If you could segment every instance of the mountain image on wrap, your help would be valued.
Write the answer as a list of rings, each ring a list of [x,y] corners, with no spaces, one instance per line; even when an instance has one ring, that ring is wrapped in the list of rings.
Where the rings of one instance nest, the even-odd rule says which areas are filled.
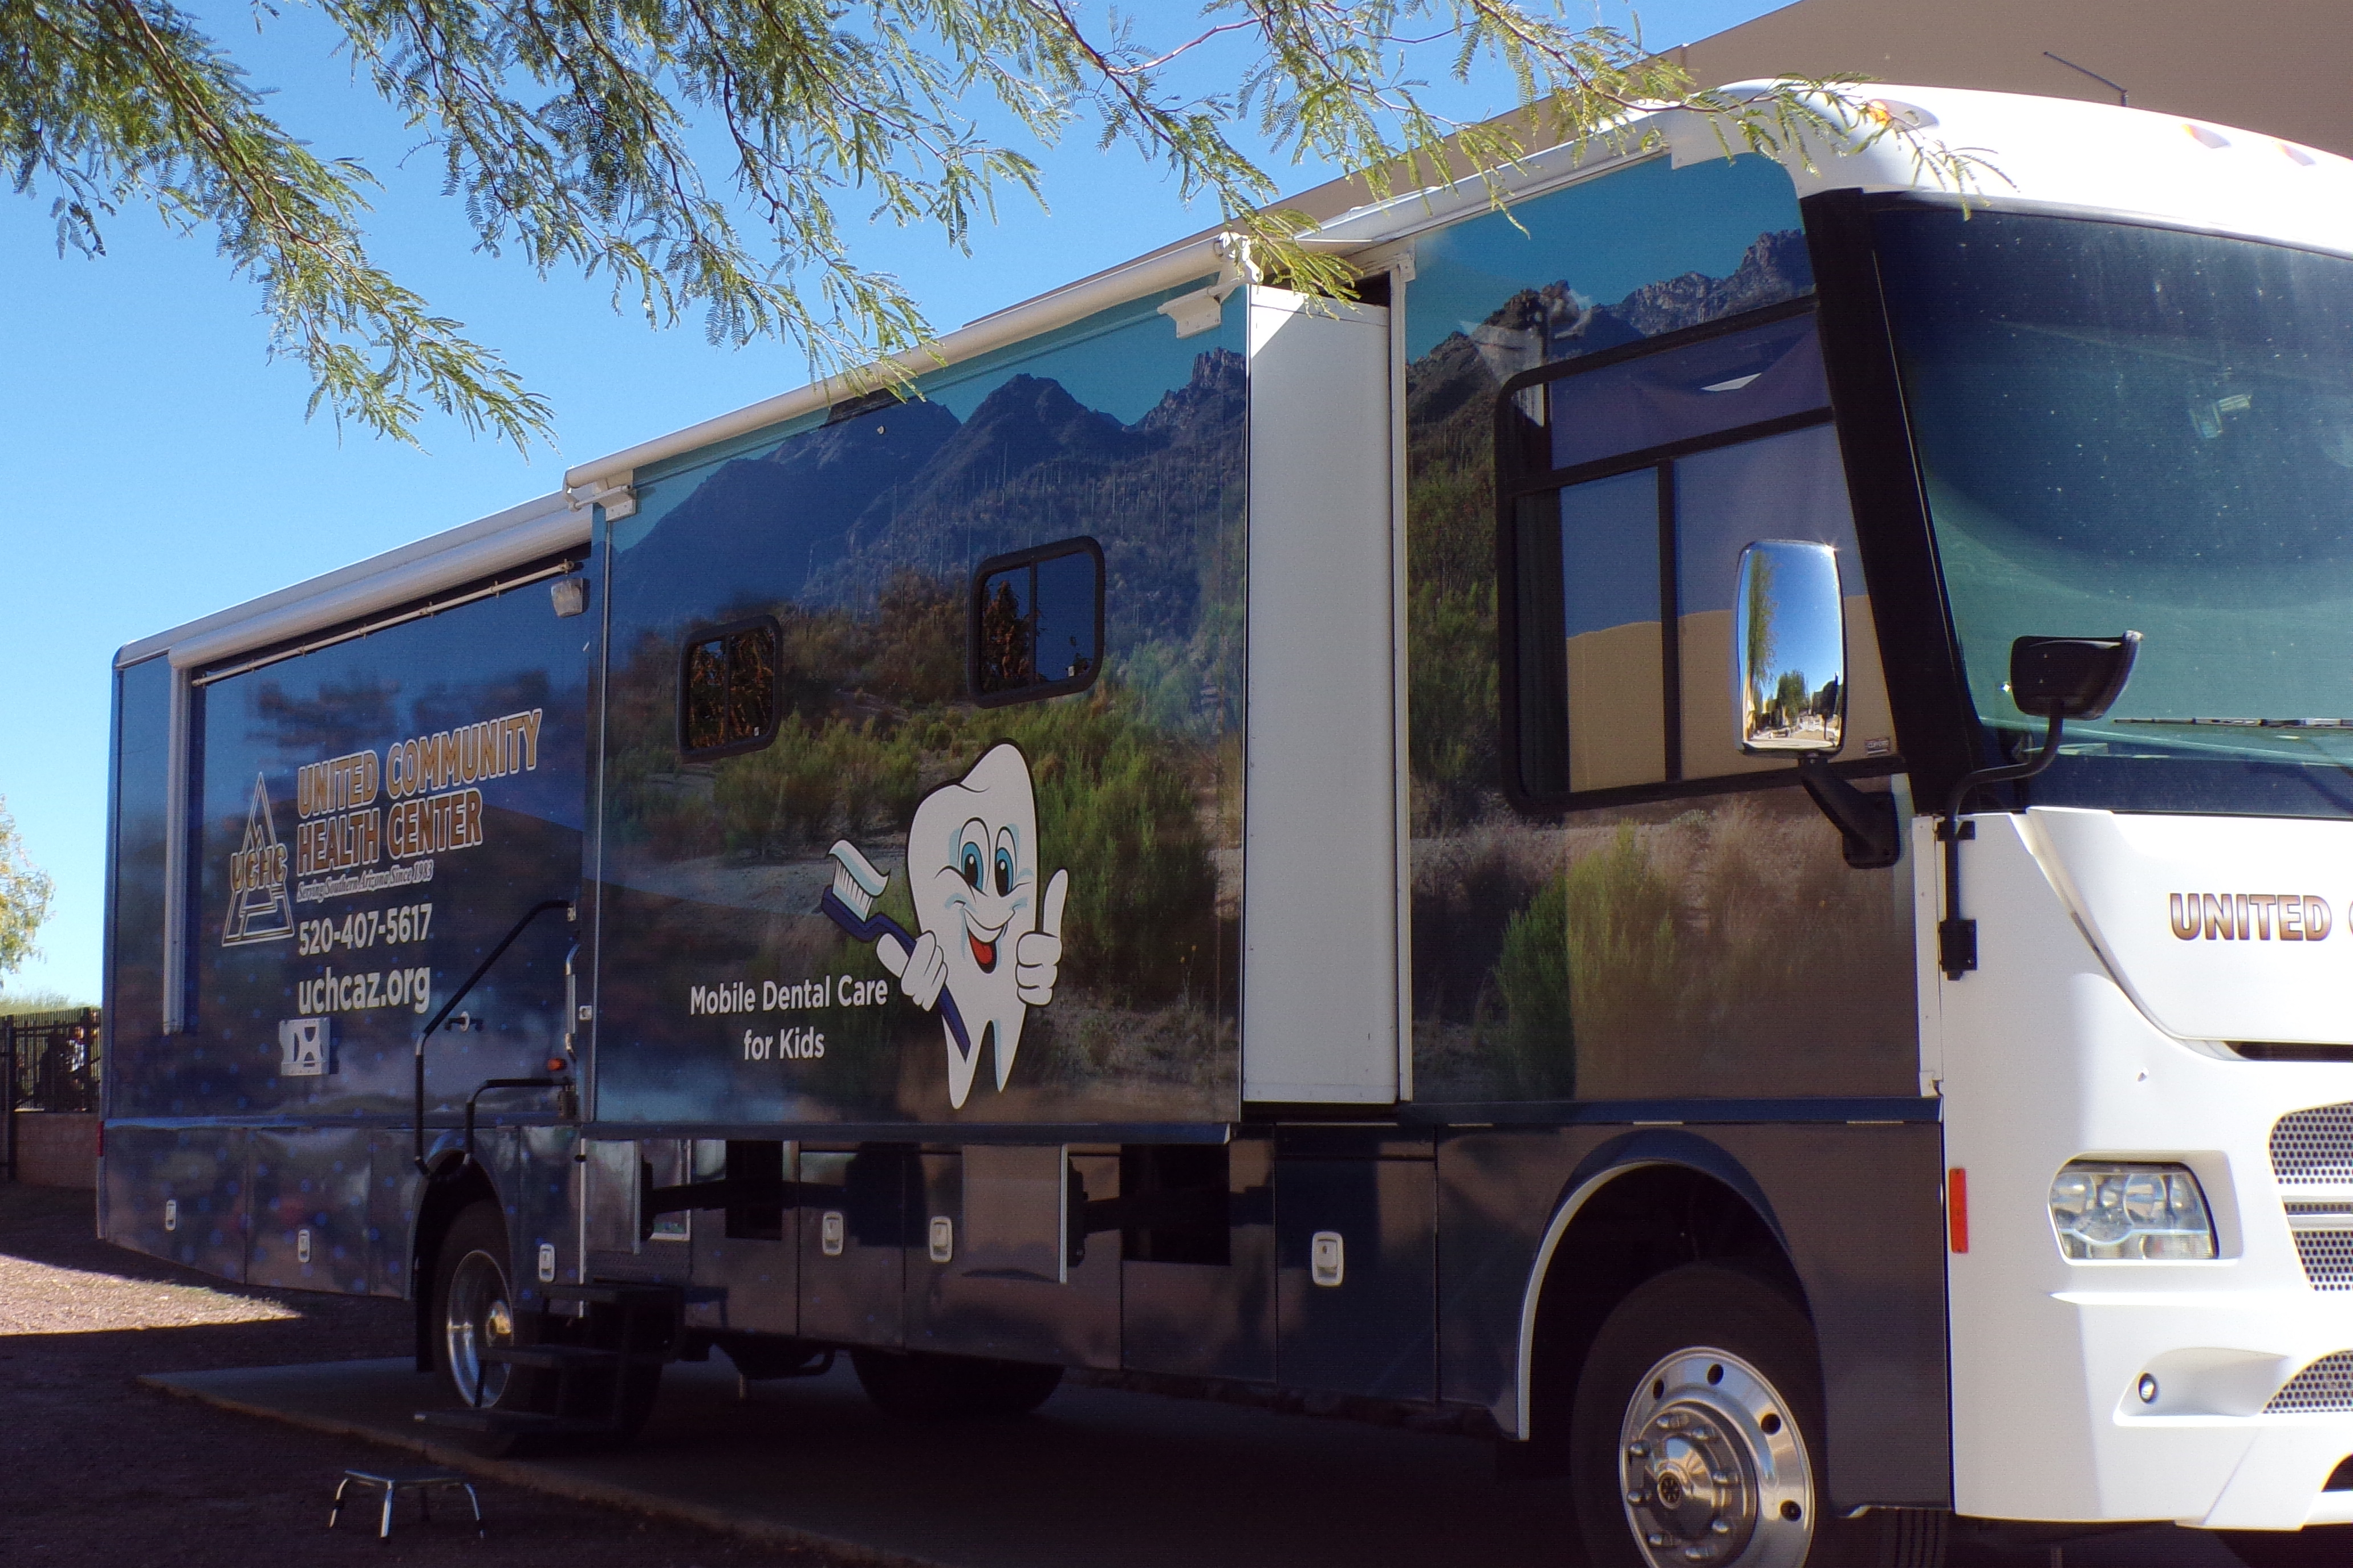
[[[1132,426],[1080,403],[1059,382],[1018,373],[990,392],[963,422],[941,404],[918,399],[832,425],[757,456],[726,462],[659,523],[654,548],[692,552],[737,580],[763,584],[758,602],[786,598],[807,610],[871,605],[879,585],[901,571],[960,579],[975,560],[1063,534],[1092,534],[1105,550],[1107,635],[1113,644],[1189,637],[1200,597],[1198,557],[1205,532],[1213,530],[1248,406],[1244,361],[1229,350],[1198,355],[1189,384],[1168,393]],[[787,503],[806,554],[778,574],[771,520]]]

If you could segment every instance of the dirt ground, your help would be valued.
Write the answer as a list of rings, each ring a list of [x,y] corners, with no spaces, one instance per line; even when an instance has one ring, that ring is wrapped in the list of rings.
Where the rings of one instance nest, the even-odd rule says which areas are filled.
[[[484,1542],[440,1508],[426,1526],[405,1506],[388,1543],[376,1541],[369,1510],[350,1510],[333,1534],[323,1528],[334,1484],[346,1465],[419,1465],[417,1457],[213,1410],[137,1385],[141,1373],[403,1355],[411,1348],[409,1310],[404,1302],[239,1288],[95,1241],[90,1194],[0,1184],[0,1562],[19,1568],[55,1563],[220,1568],[336,1563],[561,1565],[565,1568],[699,1568],[755,1563],[833,1568],[832,1557],[781,1549],[478,1481],[491,1535]]]

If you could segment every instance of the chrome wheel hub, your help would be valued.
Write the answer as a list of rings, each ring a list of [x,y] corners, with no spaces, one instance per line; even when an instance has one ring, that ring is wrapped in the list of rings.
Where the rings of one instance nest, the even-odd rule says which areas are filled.
[[[1620,1450],[1620,1489],[1629,1527],[1653,1568],[1798,1568],[1806,1557],[1813,1529],[1814,1497],[1809,1461],[1787,1402],[1755,1367],[1727,1352],[1694,1347],[1660,1361],[1637,1385],[1621,1423]]]
[[[483,1350],[511,1347],[515,1342],[513,1321],[502,1268],[486,1253],[471,1252],[461,1261],[451,1281],[445,1330],[447,1363],[459,1396],[471,1405],[495,1406],[505,1389],[511,1370],[504,1362],[485,1362]]]

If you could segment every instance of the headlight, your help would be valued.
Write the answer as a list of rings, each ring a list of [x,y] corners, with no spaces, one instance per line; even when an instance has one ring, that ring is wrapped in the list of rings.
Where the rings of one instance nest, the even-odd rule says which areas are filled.
[[[2066,1258],[2081,1259],[2209,1259],[2217,1256],[2214,1230],[2196,1176],[2182,1164],[2137,1164],[2078,1161],[2070,1163],[2055,1177],[2050,1192],[2050,1208],[2060,1248]]]

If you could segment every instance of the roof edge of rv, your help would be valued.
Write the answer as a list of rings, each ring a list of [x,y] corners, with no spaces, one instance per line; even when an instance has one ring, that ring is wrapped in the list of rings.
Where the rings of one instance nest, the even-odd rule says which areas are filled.
[[[560,492],[543,496],[129,644],[116,651],[117,669],[167,654],[174,668],[191,668],[384,611],[588,542],[591,516]]]
[[[1885,191],[1943,184],[1932,162],[1918,158],[1904,134],[1915,130],[1933,140],[1955,118],[1964,132],[1955,151],[1981,158],[1989,150],[1968,134],[2026,110],[2052,120],[2078,143],[2062,161],[2113,171],[2094,126],[2116,127],[2116,140],[2147,146],[2149,132],[2196,123],[2179,114],[1975,89],[1870,83],[1855,88],[1891,134],[1866,132],[1842,147],[1812,144],[1801,134],[1764,152],[1788,168],[1802,195],[1841,185]],[[1214,229],[983,317],[926,346],[895,356],[896,365],[915,375],[975,356],[1221,268],[1220,236]],[[1629,117],[1579,142],[1558,142],[1529,152],[1501,174],[1502,191],[1516,201],[1661,153],[1680,166],[1744,150],[1741,138],[1721,134],[1713,113],[1664,105]],[[1486,183],[1466,176],[1332,210],[1362,183],[1346,176],[1274,205],[1303,209],[1318,224],[1308,242],[1351,253],[1368,252],[1441,225],[1494,199]],[[645,467],[781,423],[868,388],[836,375],[571,468],[564,476],[567,490],[584,501]],[[1758,97],[1778,84],[1759,79],[1714,89],[1735,101]],[[2176,216],[2177,202],[2159,197],[2131,204],[2155,216]],[[1986,165],[1996,190],[2007,184],[1998,153]],[[2250,140],[2285,145],[2262,132],[2218,127]],[[2299,148],[2313,160],[2345,166],[2340,157]],[[2035,182],[2059,172],[2036,156]]]
[[[923,347],[894,355],[887,363],[914,375],[966,360],[1178,283],[1219,273],[1223,258],[1216,237],[1207,237],[1148,255],[978,320]],[[763,429],[872,389],[848,375],[835,375],[566,469],[565,484],[570,493],[628,481],[627,476],[650,464]]]

